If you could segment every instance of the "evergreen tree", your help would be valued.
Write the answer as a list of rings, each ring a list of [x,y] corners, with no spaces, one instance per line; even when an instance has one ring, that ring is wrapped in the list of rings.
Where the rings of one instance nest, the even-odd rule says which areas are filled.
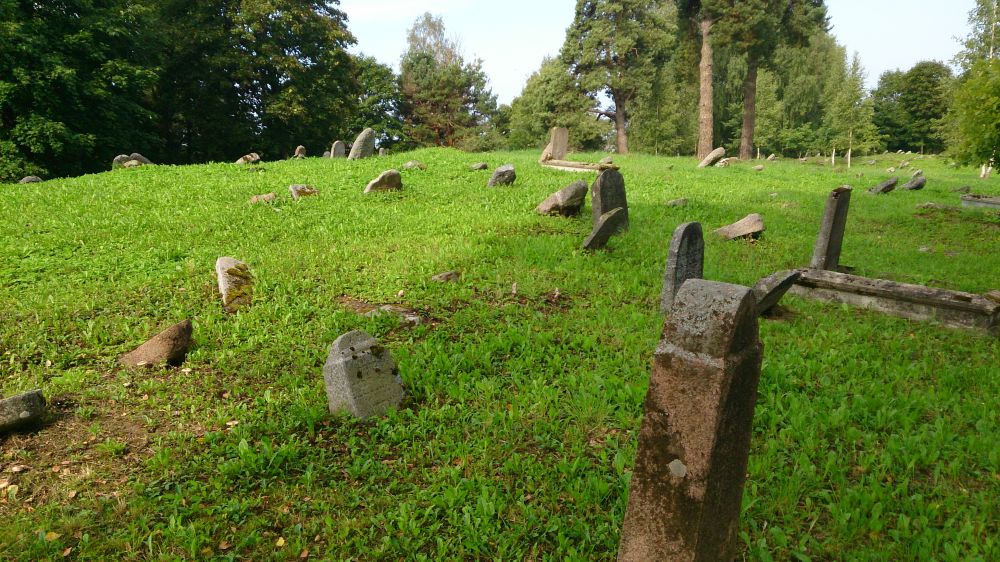
[[[349,131],[361,131],[368,126],[376,132],[378,146],[389,148],[397,144],[406,144],[403,121],[400,113],[402,102],[398,78],[390,67],[380,63],[372,57],[361,55],[353,59],[360,91],[355,112],[348,126]]]
[[[856,52],[842,82],[835,92],[828,107],[826,122],[826,138],[834,151],[839,150],[846,155],[850,167],[850,155],[856,152],[867,153],[882,147],[881,139],[874,124],[872,103],[864,88],[864,72]]]

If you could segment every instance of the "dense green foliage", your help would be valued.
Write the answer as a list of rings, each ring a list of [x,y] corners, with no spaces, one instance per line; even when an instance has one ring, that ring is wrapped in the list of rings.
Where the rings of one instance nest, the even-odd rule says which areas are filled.
[[[953,146],[953,153],[962,163],[975,164],[1000,161],[1000,59],[981,60],[971,68],[961,85],[957,88],[952,116],[954,141]]]
[[[890,71],[883,74],[880,78],[878,86],[871,94],[875,110],[874,121],[881,135],[885,138],[888,149],[893,151],[898,150],[938,153],[943,151],[945,147],[942,131],[942,122],[948,112],[952,98],[952,74],[950,69],[942,63],[934,61],[924,61],[918,63],[906,72]]]

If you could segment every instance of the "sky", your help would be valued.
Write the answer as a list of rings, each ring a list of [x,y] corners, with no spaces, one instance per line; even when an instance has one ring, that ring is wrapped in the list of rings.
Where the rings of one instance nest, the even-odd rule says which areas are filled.
[[[429,12],[443,19],[446,35],[457,40],[466,60],[481,58],[492,89],[500,103],[508,103],[520,93],[528,77],[539,68],[544,57],[557,55],[573,16],[574,0],[348,0],[341,0],[339,8],[349,16],[348,27],[358,41],[351,51],[372,56],[398,71],[400,58],[406,50],[406,32],[421,13]],[[961,48],[959,39],[968,35],[967,17],[976,0],[827,0],[832,33],[850,54],[857,51],[867,74],[867,87],[875,87],[882,72],[895,69],[906,70],[921,60],[936,60],[948,63]]]

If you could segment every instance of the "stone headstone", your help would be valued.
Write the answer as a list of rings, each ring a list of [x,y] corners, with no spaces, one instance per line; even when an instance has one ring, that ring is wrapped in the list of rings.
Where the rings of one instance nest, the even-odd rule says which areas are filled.
[[[303,197],[314,196],[318,194],[318,190],[311,186],[303,184],[294,184],[289,186],[289,191],[295,201]]]
[[[377,307],[363,315],[370,318],[375,318],[387,314],[397,317],[401,323],[406,326],[415,326],[423,323],[423,319],[417,311],[403,306],[391,304],[386,304]]]
[[[266,194],[256,195],[250,198],[250,203],[253,204],[271,202],[276,199],[276,194],[272,192]]]
[[[122,167],[124,164],[132,159],[130,155],[124,154],[120,154],[115,157],[112,162],[112,169]]]
[[[252,152],[239,158],[234,164],[255,164],[260,162],[260,156],[256,153]]]
[[[359,134],[351,148],[348,160],[353,160],[367,158],[373,156],[375,148],[375,134],[374,130],[370,128],[366,128]]]
[[[340,140],[336,140],[333,144],[331,148],[331,158],[343,158],[346,154],[346,147],[344,142]]]
[[[21,179],[18,183],[21,184],[38,183],[44,181],[40,177],[32,175],[31,176],[27,176]]]
[[[737,560],[739,552],[739,520],[763,350],[759,337],[755,299],[750,288],[692,278],[680,288],[656,350],[646,398],[617,561],[623,562],[676,561],[712,562]]]
[[[154,164],[150,160],[139,153],[135,152],[129,155],[129,160],[134,160],[139,162],[143,165],[149,165]]]
[[[431,277],[431,281],[442,283],[455,282],[459,280],[461,276],[460,272],[454,271],[447,271],[435,275]]]
[[[599,219],[608,212],[617,208],[622,208],[621,217],[615,219],[628,227],[628,207],[624,179],[620,172],[614,169],[607,169],[600,173],[591,187],[592,219],[595,229]]]
[[[912,178],[909,182],[901,186],[902,189],[909,190],[920,190],[924,188],[926,184],[926,179],[923,175]]]
[[[755,171],[762,171],[764,170],[764,166],[762,165],[757,165],[752,168]]]
[[[478,162],[480,163],[475,163],[470,166],[470,170],[475,171],[487,170],[489,167],[488,163],[482,162]]]
[[[898,182],[899,178],[897,177],[893,177],[869,189],[869,193],[878,194],[886,194],[894,190]]]
[[[166,364],[172,366],[178,366],[183,363],[191,343],[193,328],[191,320],[185,320],[164,330],[134,350],[118,358],[119,363],[128,367],[155,366]]]
[[[332,156],[332,152],[330,151],[324,151],[322,158],[331,158]]]
[[[536,207],[535,211],[539,214],[547,215],[576,216],[580,214],[585,203],[588,187],[585,181],[579,180],[552,194]]]
[[[759,280],[752,289],[754,295],[757,301],[756,310],[758,315],[764,314],[776,305],[788,290],[791,289],[797,279],[801,276],[801,272],[797,270],[784,270],[775,273]]]
[[[827,199],[824,214],[810,264],[810,268],[830,270],[836,270],[839,265],[839,261],[846,225],[852,188],[845,185],[832,190]]]
[[[397,408],[405,395],[398,369],[389,351],[368,334],[362,331],[352,331],[341,336],[333,343],[323,370],[325,387],[330,413],[346,412],[360,419],[382,415],[392,408]]]
[[[221,257],[217,260],[215,268],[224,310],[231,313],[251,304],[253,296],[253,278],[248,265],[231,257]]]
[[[747,237],[756,239],[765,229],[763,218],[760,214],[753,213],[736,222],[718,229],[713,232],[728,240]]]
[[[773,161],[777,159],[777,158],[776,154],[771,153],[767,158],[767,161]]]
[[[627,221],[624,208],[619,207],[604,214],[598,219],[594,225],[591,233],[585,240],[582,245],[582,249],[587,250],[595,250],[604,248],[611,237],[621,230],[627,228]]]
[[[421,170],[427,170],[427,165],[419,161],[415,160],[411,160],[402,165],[403,169],[408,170],[418,169]]]
[[[390,191],[401,190],[403,186],[401,179],[401,175],[399,171],[392,169],[383,172],[376,178],[367,184],[364,193],[370,193],[374,191]]]
[[[915,178],[923,175],[923,170],[921,169],[917,169],[911,174],[911,178]]]
[[[378,151],[378,153],[379,157],[383,157],[387,155],[388,154],[387,149],[383,148],[379,148]]]
[[[492,176],[487,185],[489,187],[512,185],[516,179],[516,174],[514,166],[511,164],[506,164],[499,167],[494,171]]]
[[[296,147],[294,154],[294,158],[301,159],[306,157],[306,149],[302,144]]]
[[[725,156],[725,150],[723,147],[719,147],[711,152],[699,163],[698,168],[704,168],[712,166]]]
[[[663,282],[660,304],[660,310],[661,314],[669,313],[677,293],[684,282],[690,279],[699,279],[703,278],[704,256],[704,242],[701,224],[697,222],[690,222],[679,225],[675,230],[671,240]]]
[[[0,400],[0,434],[25,426],[37,423],[41,420],[45,410],[45,400],[40,389],[34,390]]]
[[[553,127],[550,132],[550,140],[552,159],[559,160],[564,160],[568,153],[569,132],[567,128],[561,127]]]

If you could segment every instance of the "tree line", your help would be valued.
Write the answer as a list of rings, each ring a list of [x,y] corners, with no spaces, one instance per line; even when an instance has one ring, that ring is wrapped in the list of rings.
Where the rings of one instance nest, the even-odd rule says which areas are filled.
[[[545,60],[510,105],[498,105],[480,60],[467,58],[446,33],[443,20],[428,13],[413,22],[398,72],[372,58],[347,52],[355,42],[337,2],[315,0],[0,0],[0,181],[31,174],[52,177],[106,170],[115,154],[139,151],[162,163],[226,162],[253,150],[270,159],[289,157],[297,144],[321,148],[371,126],[383,147],[449,146],[467,150],[541,148],[552,126],[568,126],[574,149],[702,155],[718,145],[746,159],[760,153],[795,154],[900,150],[948,152],[965,163],[994,161],[1000,141],[1000,70],[994,52],[998,0],[977,0],[964,50],[957,59],[958,77],[943,63],[925,60],[908,70],[885,73],[872,93],[865,90],[862,63],[833,40],[823,0],[578,0],[559,55]]]

